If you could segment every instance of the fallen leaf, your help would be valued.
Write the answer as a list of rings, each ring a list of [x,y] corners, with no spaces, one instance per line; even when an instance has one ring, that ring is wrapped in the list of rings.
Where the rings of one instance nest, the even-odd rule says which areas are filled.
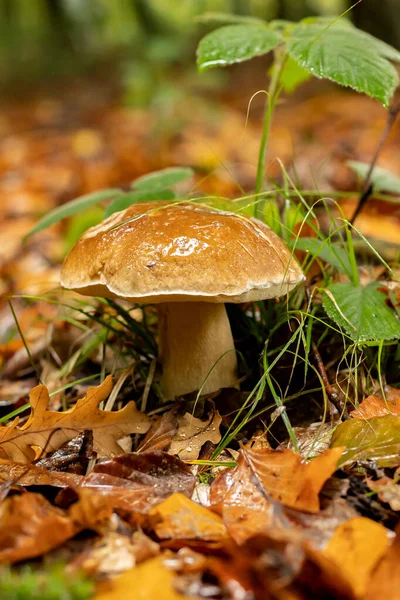
[[[118,411],[103,411],[97,407],[110,393],[112,388],[112,377],[108,376],[100,386],[89,388],[84,398],[80,399],[72,409],[62,412],[48,411],[49,395],[45,386],[37,386],[32,390],[30,395],[31,413],[28,419],[22,426],[18,428],[18,418],[9,426],[0,426],[0,450],[13,460],[25,463],[31,462],[35,457],[34,446],[47,453],[55,450],[67,441],[73,438],[82,430],[93,430],[94,450],[101,456],[111,456],[121,453],[121,448],[116,441],[129,433],[145,433],[149,427],[149,419],[137,410],[134,402],[130,402],[122,409]]]
[[[390,414],[400,415],[400,390],[386,386],[384,390],[385,392],[385,399],[380,395],[371,395],[364,399],[357,408],[351,411],[350,415],[356,419],[366,419],[383,416]]]
[[[117,579],[99,584],[97,589],[96,600],[132,600],[133,595],[136,600],[154,600],[158,599],[167,600],[181,600],[188,597],[176,592],[174,588],[174,573],[164,566],[164,556],[158,556],[127,572]],[[191,595],[191,600],[196,600],[196,597]]]
[[[217,410],[209,413],[209,419],[206,423],[200,419],[196,418],[191,414],[187,413],[182,417],[178,419],[178,430],[172,441],[170,448],[169,453],[177,455],[183,460],[196,460],[204,443],[208,441],[217,444],[221,438],[219,427],[222,419]]]
[[[371,491],[376,492],[380,500],[390,505],[391,509],[395,511],[400,511],[400,492],[399,475],[397,470],[395,477],[392,479],[388,477],[385,477],[375,481],[371,479],[367,479],[367,484]]]
[[[339,461],[339,465],[351,463],[357,460],[374,460],[378,462],[379,466],[388,466],[395,467],[399,465],[400,461],[400,416],[392,415],[387,415],[380,417],[374,417],[370,419],[350,419],[339,425],[336,429],[333,434],[331,445],[333,448],[340,447],[344,448],[342,456]]]
[[[400,571],[399,567],[400,559],[400,529],[397,528],[395,537],[387,552],[383,557],[377,566],[368,584],[367,592],[364,600],[396,600],[399,598],[400,582]]]
[[[218,541],[227,536],[226,529],[220,517],[206,508],[202,507],[180,493],[175,493],[150,511],[148,523],[159,539],[172,539],[170,538],[210,541]]]
[[[358,598],[363,598],[368,588],[368,580],[376,564],[383,557],[390,545],[390,540],[387,530],[381,525],[369,519],[362,517],[358,517],[340,525],[335,532],[322,554],[330,561],[334,563],[340,568],[342,576],[347,580]]]
[[[44,554],[55,548],[84,529],[95,529],[100,524],[108,520],[112,513],[112,509],[109,503],[103,498],[84,493],[74,505],[67,511],[54,506],[40,494],[32,493],[27,493],[19,495],[14,495],[5,499],[0,506],[0,563],[14,563]]]
[[[113,531],[108,531],[103,537],[95,539],[92,546],[76,558],[70,566],[80,571],[84,571],[92,576],[110,576],[122,573],[133,568],[139,563],[149,559],[156,555],[160,552],[159,545],[148,537],[141,531],[136,532],[131,536],[126,535]]]
[[[0,459],[0,483],[11,482],[16,485],[22,486],[45,485],[53,486],[62,488],[70,486],[75,487],[80,484],[82,477],[73,473],[50,471],[32,464],[28,465],[5,459]]]
[[[178,422],[174,411],[169,411],[162,416],[157,422],[153,424],[140,444],[137,449],[137,452],[161,450],[167,449],[177,431],[178,426]]]
[[[316,512],[320,509],[319,500],[319,494],[325,482],[336,470],[338,461],[342,453],[341,447],[333,450],[329,449],[316,458],[309,462],[304,462],[300,456],[291,450],[250,450],[242,451],[243,456],[257,482],[271,499],[281,502],[286,506],[310,512]]]
[[[191,498],[195,484],[195,478],[189,467],[178,458],[161,451],[154,452],[132,453],[119,456],[110,461],[97,464],[89,475],[82,482],[82,487],[92,489],[98,493],[107,496],[116,508],[126,511],[127,515],[137,516],[146,514],[156,505],[175,493],[179,492]]]

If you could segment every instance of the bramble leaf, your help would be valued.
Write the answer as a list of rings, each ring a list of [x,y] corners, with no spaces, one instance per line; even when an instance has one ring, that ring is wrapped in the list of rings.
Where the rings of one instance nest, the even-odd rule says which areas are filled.
[[[374,167],[372,172],[371,181],[375,190],[376,190],[400,194],[400,177],[394,175],[389,171],[380,167]],[[362,179],[365,179],[368,173],[370,166],[369,164],[357,161],[347,161],[347,165]]]
[[[154,192],[159,191],[191,178],[195,172],[189,167],[170,167],[143,175],[132,182],[132,186],[134,189],[149,192]]]
[[[343,328],[354,341],[368,341],[390,340],[400,338],[400,321],[394,312],[386,303],[386,295],[381,291],[379,282],[372,282],[364,287],[354,285],[350,283],[333,283],[325,289],[323,295],[323,305],[330,318],[338,325]]]
[[[330,26],[317,22],[311,23],[301,22],[292,29],[290,37],[287,41],[287,48],[289,55],[305,69],[318,78],[325,78],[375,98],[387,107],[390,99],[399,81],[396,70],[389,60],[400,60],[400,53],[381,41],[355,28],[351,28],[351,33],[348,27],[339,21]]]
[[[220,28],[208,34],[201,40],[197,50],[197,61],[199,69],[203,70],[214,67],[221,67],[248,60],[254,57],[262,55],[267,53],[280,43],[282,39],[279,34],[266,26],[258,25],[241,25],[229,25]]]

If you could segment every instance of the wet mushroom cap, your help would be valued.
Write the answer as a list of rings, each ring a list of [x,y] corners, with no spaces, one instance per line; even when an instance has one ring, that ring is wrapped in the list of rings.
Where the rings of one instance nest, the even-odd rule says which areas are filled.
[[[305,278],[298,264],[280,238],[259,220],[234,213],[215,210],[201,204],[151,202],[135,204],[125,210],[114,214],[100,224],[89,229],[78,241],[64,262],[61,277],[62,286],[87,295],[124,299],[139,303],[189,302],[238,303],[283,296]]]

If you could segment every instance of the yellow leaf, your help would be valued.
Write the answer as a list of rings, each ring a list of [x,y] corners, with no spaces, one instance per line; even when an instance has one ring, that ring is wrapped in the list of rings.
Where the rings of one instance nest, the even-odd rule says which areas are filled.
[[[137,410],[134,402],[130,402],[122,409],[118,411],[107,411],[99,409],[98,405],[110,394],[112,387],[112,377],[108,376],[100,386],[89,388],[84,398],[78,400],[74,407],[68,411],[58,412],[48,410],[49,396],[47,388],[42,385],[33,388],[30,394],[31,414],[23,426],[18,427],[18,420],[14,421],[10,426],[0,426],[0,450],[11,459],[23,463],[28,463],[35,459],[36,454],[33,448],[38,447],[47,453],[55,450],[84,430],[93,430],[94,450],[101,456],[111,457],[122,453],[122,448],[118,445],[117,440],[130,433],[143,433],[147,431],[150,425],[148,418]]]
[[[384,555],[389,547],[390,543],[387,530],[381,525],[369,519],[362,517],[358,517],[344,523],[338,527],[323,553],[324,556],[338,565],[344,578],[348,581],[357,597],[363,598],[367,591],[369,578],[375,566]]]
[[[181,493],[175,493],[149,512],[150,525],[160,539],[168,539],[172,538],[211,541],[218,541],[227,536],[226,530],[221,518],[216,514],[192,501]]]
[[[136,600],[183,600],[189,597],[182,595],[174,590],[173,583],[174,573],[168,570],[164,565],[162,556],[158,556],[150,560],[127,572],[117,579],[99,584],[97,593],[94,600],[132,600],[133,597]],[[195,596],[190,596],[190,600],[196,600]]]

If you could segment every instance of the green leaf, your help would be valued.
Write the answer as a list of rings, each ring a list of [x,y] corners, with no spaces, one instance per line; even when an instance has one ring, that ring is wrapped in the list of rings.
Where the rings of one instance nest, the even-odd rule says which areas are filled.
[[[348,254],[343,247],[329,241],[312,238],[299,238],[292,243],[293,248],[307,252],[314,259],[319,258],[338,269],[341,272],[345,272],[350,278],[352,275],[352,268]]]
[[[229,25],[218,29],[208,34],[201,40],[197,50],[197,62],[200,70],[204,70],[208,68],[226,66],[253,58],[267,53],[280,43],[283,40],[279,34],[266,26],[256,25]]]
[[[379,40],[355,28],[349,29],[338,22],[329,27],[320,23],[300,23],[291,30],[291,35],[287,42],[288,54],[305,69],[316,77],[329,79],[341,85],[349,87],[359,92],[364,93],[378,100],[387,107],[391,97],[398,84],[399,79],[395,68],[388,60],[388,51]]]
[[[331,447],[337,447],[344,446],[345,450],[339,462],[339,466],[357,460],[371,460],[378,461],[381,466],[396,466],[399,464],[400,444],[400,417],[396,415],[386,415],[365,420],[363,419],[350,419],[339,425],[334,432],[332,438]]]
[[[265,25],[265,21],[256,17],[250,16],[237,15],[229,13],[218,12],[208,11],[194,18],[195,21],[203,23],[210,23],[210,22],[230,24],[252,24]]]
[[[118,197],[118,198],[107,207],[104,213],[104,218],[107,218],[114,213],[125,209],[135,203],[141,202],[152,201],[165,200],[169,201],[175,199],[175,193],[171,190],[167,189],[165,190],[161,190],[157,192],[150,192],[139,190],[127,193]]]
[[[390,340],[400,338],[400,321],[394,312],[386,303],[386,295],[380,290],[381,286],[378,282],[373,282],[365,286],[356,286],[350,283],[333,283],[323,291],[323,305],[329,317],[339,326],[355,341],[368,341]]]
[[[289,56],[281,73],[279,79],[279,83],[282,87],[285,92],[289,94],[293,93],[297,87],[312,77],[311,73],[299,65],[293,58]]]
[[[58,207],[42,217],[29,233],[24,237],[24,241],[31,236],[45,229],[67,217],[74,215],[96,204],[105,200],[109,200],[123,192],[119,189],[111,189],[100,190],[80,197]]]
[[[379,167],[374,167],[372,174],[371,181],[375,190],[376,190],[400,194],[400,177],[395,176],[387,170]],[[357,161],[347,161],[347,165],[363,180],[366,178],[371,164]]]
[[[192,169],[188,167],[170,167],[172,168],[167,168],[144,175],[136,179],[131,185],[134,189],[152,192],[160,190],[164,190],[169,187],[191,178],[194,173]]]

